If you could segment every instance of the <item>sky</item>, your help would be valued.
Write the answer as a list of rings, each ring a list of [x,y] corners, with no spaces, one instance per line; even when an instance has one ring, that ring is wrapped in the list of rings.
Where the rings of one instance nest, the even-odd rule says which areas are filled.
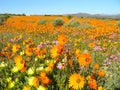
[[[120,0],[0,0],[0,13],[8,13],[21,14],[23,13],[27,15],[35,14],[39,15],[52,14],[71,14],[78,13],[82,12],[80,13],[98,14],[120,14]]]

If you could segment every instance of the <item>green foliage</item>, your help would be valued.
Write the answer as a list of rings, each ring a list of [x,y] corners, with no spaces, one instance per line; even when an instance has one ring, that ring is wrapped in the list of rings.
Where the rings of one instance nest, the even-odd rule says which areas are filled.
[[[52,22],[53,26],[56,26],[54,27],[59,26],[65,25],[64,24],[65,22],[60,18],[58,18],[52,21],[54,22]]]
[[[73,18],[73,16],[69,15],[67,17],[69,20]]]
[[[50,21],[46,20],[42,19],[44,20],[40,20],[38,23],[38,25],[44,25],[48,22]]]
[[[4,17],[0,17],[0,25],[3,25],[4,23]]]
[[[6,14],[2,15],[0,13],[0,25],[3,25],[5,22],[10,16]]]

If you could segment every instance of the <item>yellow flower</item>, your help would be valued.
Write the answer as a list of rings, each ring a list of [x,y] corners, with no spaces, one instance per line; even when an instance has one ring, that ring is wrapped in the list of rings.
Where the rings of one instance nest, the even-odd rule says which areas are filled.
[[[100,86],[99,85],[98,90],[103,90],[102,86]]]
[[[77,73],[73,74],[72,74],[69,79],[69,87],[73,87],[72,88],[77,90],[78,89],[82,89],[84,86],[84,77],[79,74],[75,74]]]
[[[28,84],[31,86],[38,87],[39,85],[39,79],[36,77],[30,77],[28,80]]]
[[[28,75],[33,75],[34,73],[34,69],[33,68],[29,68],[27,72]]]
[[[10,70],[14,73],[18,72],[18,68],[15,66]]]
[[[8,81],[6,82],[11,82],[12,78],[10,77],[9,76],[6,80]]]
[[[95,44],[93,43],[89,43],[89,47],[92,48],[94,48]]]
[[[13,44],[12,51],[14,53],[15,53],[20,49],[20,45],[16,44]]]
[[[58,47],[57,46],[53,46],[51,50],[51,57],[54,58],[55,58],[59,56],[58,51]]]
[[[24,72],[26,69],[26,64],[22,56],[16,56],[14,59],[15,62],[18,69],[22,72]]]
[[[80,49],[76,49],[75,54],[76,58],[78,58],[81,52]]]
[[[41,85],[36,89],[39,90],[45,90],[47,89],[43,86]]]
[[[30,86],[24,86],[22,90],[31,90]]]
[[[13,88],[15,86],[15,82],[13,81],[9,83],[8,86],[9,88]]]

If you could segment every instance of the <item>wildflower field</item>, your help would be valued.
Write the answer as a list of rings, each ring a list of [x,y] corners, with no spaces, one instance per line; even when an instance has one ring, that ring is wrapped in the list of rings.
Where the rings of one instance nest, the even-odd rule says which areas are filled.
[[[120,19],[108,19],[86,18],[81,18],[69,16],[12,16],[7,19],[5,23],[0,25],[0,90],[113,90],[116,88],[120,88]]]

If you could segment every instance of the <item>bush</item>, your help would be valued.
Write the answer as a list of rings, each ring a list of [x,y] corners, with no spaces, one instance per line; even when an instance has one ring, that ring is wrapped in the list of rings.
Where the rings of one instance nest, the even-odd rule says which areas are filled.
[[[3,25],[5,22],[10,16],[5,14],[6,15],[0,15],[0,25]]]
[[[79,22],[73,19],[72,19],[68,22],[67,26],[72,27],[77,27],[81,24]]]
[[[69,15],[67,17],[69,20],[74,17],[70,15]]]
[[[47,23],[49,21],[47,20],[41,20],[37,23],[40,25],[43,25]]]
[[[4,23],[4,18],[2,17],[0,17],[0,25],[3,25]]]
[[[56,28],[56,26],[60,26],[64,25],[65,22],[60,18],[55,19],[52,23],[54,27],[55,26]]]

